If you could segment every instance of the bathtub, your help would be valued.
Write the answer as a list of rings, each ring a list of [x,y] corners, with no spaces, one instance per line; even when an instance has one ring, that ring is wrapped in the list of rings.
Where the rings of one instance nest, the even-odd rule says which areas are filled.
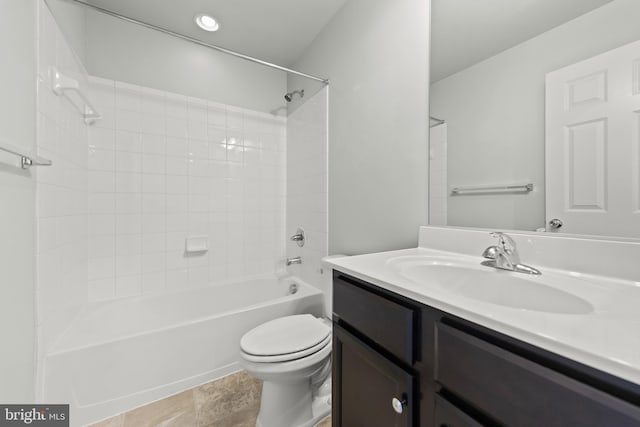
[[[207,382],[239,370],[239,340],[246,331],[270,319],[293,314],[308,313],[323,316],[323,296],[320,291],[295,278],[266,277],[204,288],[90,304],[84,309],[45,357],[43,395],[45,402],[71,404],[71,426],[86,425]],[[297,293],[291,295],[288,288],[294,283],[298,285]]]

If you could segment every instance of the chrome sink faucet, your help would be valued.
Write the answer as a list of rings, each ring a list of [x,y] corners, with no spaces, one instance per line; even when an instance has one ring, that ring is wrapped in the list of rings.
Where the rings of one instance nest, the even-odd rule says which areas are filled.
[[[505,270],[529,274],[540,275],[540,271],[527,265],[521,264],[515,241],[511,237],[504,233],[498,232],[492,232],[491,235],[498,239],[498,244],[494,246],[490,246],[483,251],[482,256],[490,261],[481,262],[483,265]]]

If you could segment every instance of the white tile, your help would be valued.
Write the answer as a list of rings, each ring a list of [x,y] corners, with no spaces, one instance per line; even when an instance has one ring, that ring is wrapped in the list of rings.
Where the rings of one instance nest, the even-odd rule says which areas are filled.
[[[111,299],[115,297],[116,293],[115,282],[115,278],[111,278],[95,280],[89,281],[88,288],[88,298],[90,302],[97,301],[101,301]]]
[[[148,174],[165,174],[165,156],[158,154],[142,154],[142,172]]]
[[[164,232],[160,233],[144,233],[142,236],[142,241],[141,250],[143,254],[146,253],[165,252],[166,248],[166,236]]]
[[[243,130],[243,113],[242,109],[234,107],[229,107],[229,105],[226,109],[226,126],[228,129],[232,129]]]
[[[163,135],[154,135],[144,134],[141,135],[142,149],[142,153],[147,154],[154,154],[165,155],[166,150],[166,146],[165,139]]]
[[[111,193],[115,192],[116,182],[115,174],[113,172],[99,171],[88,171],[88,188],[91,193]]]
[[[211,162],[207,159],[198,159],[192,158],[188,160],[188,174],[192,176],[199,176],[204,177],[210,175],[210,168]]]
[[[208,130],[207,121],[193,121],[189,120],[187,130],[188,138],[191,139],[206,140],[207,138]]]
[[[133,85],[116,81],[115,84],[115,105],[117,109],[128,110],[136,112],[140,112],[140,104],[141,100],[140,93],[140,87]]]
[[[201,287],[209,285],[209,267],[205,266],[206,267],[193,268],[189,269],[189,274],[188,278],[189,282],[189,286],[194,287]]]
[[[121,151],[136,153],[142,152],[142,137],[139,133],[135,132],[121,131],[116,131],[115,134],[115,146],[116,150]]]
[[[142,229],[143,234],[156,233],[163,233],[166,229],[166,215],[163,213],[159,214],[147,213],[143,214]]]
[[[188,194],[166,194],[166,213],[188,213]]]
[[[115,114],[115,127],[117,131],[141,132],[141,115],[139,112],[122,109],[116,109]]]
[[[115,152],[111,150],[103,150],[99,149],[89,148],[88,153],[88,168],[91,170],[112,171],[115,170]]]
[[[166,196],[163,194],[142,194],[142,213],[164,213],[166,209]]]
[[[115,191],[118,193],[140,193],[142,190],[142,175],[139,173],[132,173],[118,172],[115,177]]]
[[[168,272],[171,270],[184,269],[188,269],[188,261],[184,254],[184,250],[180,251],[174,251],[166,252],[165,257],[165,264]]]
[[[183,289],[188,287],[188,269],[184,268],[185,269],[168,270],[166,273],[166,289]]]
[[[188,144],[188,154],[189,158],[193,158],[198,159],[205,160],[209,158],[209,146],[208,142],[204,139],[189,139]]]
[[[116,137],[115,136],[115,130],[102,128],[92,126],[88,128],[89,142],[89,147],[92,148],[107,150],[114,150]]]
[[[142,252],[142,235],[116,235],[116,256],[118,257],[132,255],[140,255]]]
[[[129,254],[125,255],[116,255],[116,277],[128,276],[141,274],[141,254]]]
[[[188,229],[188,218],[189,220],[188,214],[184,213],[166,213],[166,232],[186,232]]]
[[[109,214],[114,213],[115,209],[115,194],[111,193],[90,193],[88,197],[88,214]]]
[[[88,264],[88,281],[111,278],[115,277],[115,257],[106,257],[102,258],[95,258],[89,259]]]
[[[142,198],[141,194],[137,193],[120,193],[115,196],[115,214],[140,214],[142,211]]]
[[[165,129],[167,137],[180,138],[188,138],[188,124],[186,119],[182,119],[174,117],[167,117],[165,123]]]
[[[170,117],[180,118],[186,120],[188,116],[187,103],[187,97],[182,95],[166,93],[165,98],[165,107],[166,115]]]
[[[165,160],[166,162],[165,166],[167,175],[188,175],[188,161],[186,157],[181,157],[167,156]]]
[[[141,132],[148,134],[157,135],[165,135],[165,119],[163,115],[143,113],[141,113],[140,118],[140,128]]]
[[[142,277],[139,275],[132,275],[130,276],[116,277],[116,293],[117,297],[130,297],[140,295],[142,291]]]
[[[141,214],[118,214],[115,216],[116,228],[116,235],[137,234],[141,234],[142,230],[142,218]]]
[[[207,101],[203,99],[189,97],[187,101],[188,101],[188,119],[191,121],[200,121],[207,122]]]
[[[164,92],[155,89],[147,88],[141,88],[141,112],[145,113],[161,115],[165,115],[165,103]]]
[[[115,257],[115,235],[93,235],[89,236],[88,243],[88,255],[90,259],[96,258]]]
[[[166,255],[162,252],[157,252],[155,253],[146,253],[142,255],[142,274],[145,275],[146,274],[164,272],[165,270],[165,263]]]
[[[166,276],[164,272],[158,273],[151,273],[142,275],[142,294],[149,294],[161,292],[165,290],[166,286]]]
[[[95,214],[91,214],[88,218],[88,231],[89,235],[96,235],[115,234],[115,218],[113,215]]]
[[[188,141],[185,137],[179,138],[168,136],[166,139],[166,154],[169,156],[173,156],[188,157]]]
[[[166,178],[166,194],[188,194],[188,176],[172,176],[168,175]]]
[[[193,194],[206,195],[210,193],[211,183],[212,179],[207,177],[193,176],[188,176],[188,190],[189,194]]]
[[[208,102],[208,115],[207,121],[209,126],[214,126],[222,129],[226,128],[226,109],[224,105],[213,102]]]
[[[142,172],[142,155],[137,152],[131,152],[119,151],[115,153],[116,171],[121,172],[125,172],[138,173]]]

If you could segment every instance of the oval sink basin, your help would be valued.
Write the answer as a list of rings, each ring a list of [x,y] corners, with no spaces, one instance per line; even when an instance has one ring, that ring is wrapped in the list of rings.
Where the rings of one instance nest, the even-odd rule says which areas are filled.
[[[415,283],[431,286],[469,298],[498,305],[519,309],[543,312],[567,314],[587,314],[593,312],[594,308],[589,302],[575,295],[551,286],[544,284],[545,276],[535,276],[535,279],[522,274],[464,262],[459,262],[453,259],[428,258],[420,259],[413,258],[404,260],[400,259],[390,260],[390,266],[403,277]]]

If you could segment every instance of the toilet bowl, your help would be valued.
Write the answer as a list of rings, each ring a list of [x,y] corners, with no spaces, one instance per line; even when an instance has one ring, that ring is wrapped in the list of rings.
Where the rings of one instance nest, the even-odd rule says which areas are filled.
[[[241,339],[241,365],[253,376],[263,381],[261,404],[256,427],[311,427],[330,413],[330,377],[331,331],[330,322],[320,319],[308,314],[283,317],[269,321],[247,332]]]

